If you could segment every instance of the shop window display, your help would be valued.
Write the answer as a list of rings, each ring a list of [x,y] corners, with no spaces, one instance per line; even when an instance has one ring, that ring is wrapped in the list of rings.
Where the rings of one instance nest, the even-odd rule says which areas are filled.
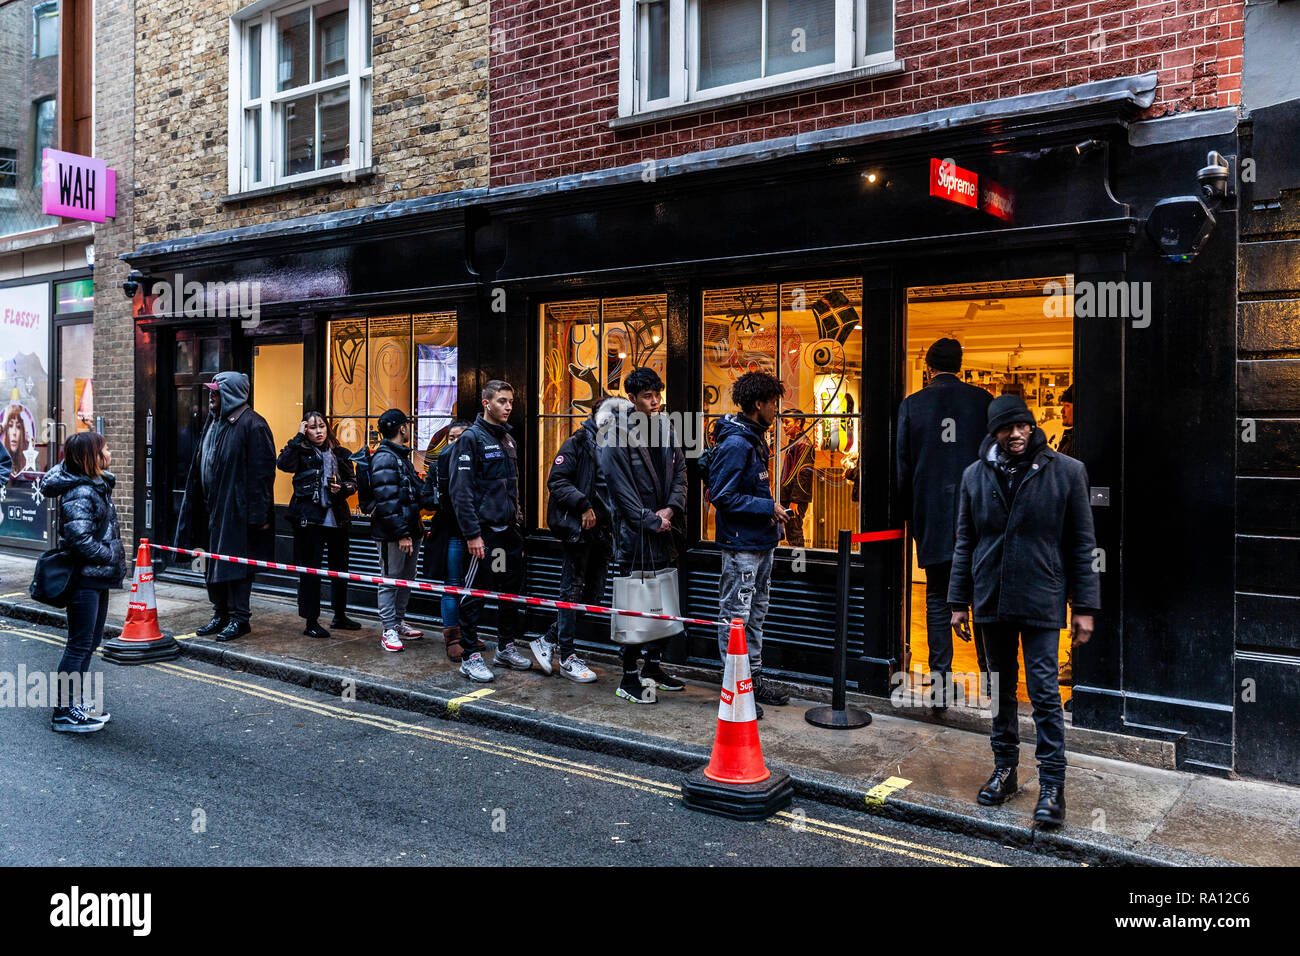
[[[710,437],[717,417],[735,410],[730,398],[731,385],[743,373],[759,369],[778,376],[786,387],[781,419],[771,435],[772,457],[769,470],[774,495],[801,516],[788,530],[786,546],[832,549],[839,529],[859,530],[859,508],[856,492],[856,465],[860,444],[862,351],[860,279],[843,279],[732,287],[703,293],[704,340],[702,408],[706,417],[705,434]],[[702,524],[705,539],[714,538],[714,515],[706,502]]]
[[[663,294],[547,303],[541,307],[541,392],[539,406],[541,453],[539,460],[544,463],[538,475],[540,512],[544,514],[548,495],[545,483],[546,473],[561,444],[590,414],[596,400],[603,394],[622,394],[623,377],[634,367],[650,367],[668,382],[666,329],[667,299]]]

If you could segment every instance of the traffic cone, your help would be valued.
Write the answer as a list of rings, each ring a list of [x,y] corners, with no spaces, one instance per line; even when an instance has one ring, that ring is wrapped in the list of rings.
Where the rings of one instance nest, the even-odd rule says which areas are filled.
[[[772,774],[765,765],[758,733],[752,678],[749,669],[744,623],[739,619],[732,619],[721,692],[716,736],[709,765],[688,775],[682,789],[684,806],[741,820],[763,819],[792,803],[793,785],[789,775],[783,772]]]
[[[120,635],[103,643],[103,658],[116,664],[131,665],[171,659],[180,655],[182,649],[173,638],[163,634],[159,627],[148,539],[141,539],[138,548],[135,575],[129,598],[128,613]]]

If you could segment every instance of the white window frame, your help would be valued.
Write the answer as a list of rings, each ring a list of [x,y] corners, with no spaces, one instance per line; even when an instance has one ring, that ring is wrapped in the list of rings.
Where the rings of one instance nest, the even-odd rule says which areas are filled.
[[[829,63],[702,90],[698,88],[699,70],[699,13],[701,0],[668,0],[670,13],[669,95],[653,100],[648,99],[648,44],[640,42],[647,20],[644,9],[652,0],[620,0],[620,56],[619,117],[625,117],[697,102],[705,104],[710,100],[782,86],[789,83],[838,75],[856,69],[894,62],[894,47],[871,55],[866,54],[868,0],[835,0],[836,31],[834,60]],[[765,69],[767,43],[763,42],[761,51]],[[891,24],[896,14],[895,2],[891,7]]]
[[[282,91],[278,91],[276,19],[319,6],[327,0],[259,0],[236,13],[230,20],[229,47],[228,190],[232,195],[256,189],[293,186],[369,167],[371,160],[373,66],[364,40],[372,31],[364,21],[371,15],[371,0],[346,0],[348,12],[348,72],[321,81],[313,81],[318,46],[313,27],[308,58],[308,83]],[[282,116],[285,103],[297,98],[347,88],[349,111],[349,163],[288,175],[282,171]],[[260,25],[260,95],[255,99],[248,98],[249,78],[244,65],[249,61],[249,33],[254,25]],[[260,109],[257,119],[261,146],[260,169],[250,168],[248,152],[252,139],[248,110]]]

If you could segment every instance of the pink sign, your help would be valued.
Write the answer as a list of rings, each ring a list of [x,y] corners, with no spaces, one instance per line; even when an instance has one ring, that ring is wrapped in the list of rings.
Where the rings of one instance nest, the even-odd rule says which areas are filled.
[[[42,210],[44,214],[103,223],[116,215],[116,173],[101,160],[57,150],[45,148],[42,155]]]

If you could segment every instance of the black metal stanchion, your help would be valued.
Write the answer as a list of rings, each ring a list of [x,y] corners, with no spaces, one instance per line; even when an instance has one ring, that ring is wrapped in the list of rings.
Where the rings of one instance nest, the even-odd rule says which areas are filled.
[[[806,720],[815,726],[833,729],[851,729],[869,725],[872,720],[870,713],[846,706],[846,669],[848,630],[848,612],[851,580],[852,532],[842,529],[838,536],[837,575],[837,604],[836,641],[832,666],[833,692],[831,705],[809,709],[805,715]]]

